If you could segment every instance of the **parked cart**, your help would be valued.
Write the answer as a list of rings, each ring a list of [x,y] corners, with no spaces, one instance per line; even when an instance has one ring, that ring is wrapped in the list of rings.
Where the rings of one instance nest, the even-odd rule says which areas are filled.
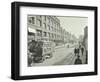
[[[42,54],[45,60],[46,59],[50,58],[54,55],[51,54],[54,52],[55,48],[55,43],[51,41],[44,41],[43,44],[43,54]]]

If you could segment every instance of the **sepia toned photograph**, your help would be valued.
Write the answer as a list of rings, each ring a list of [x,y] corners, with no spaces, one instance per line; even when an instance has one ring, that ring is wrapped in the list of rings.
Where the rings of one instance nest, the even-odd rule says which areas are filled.
[[[88,64],[88,17],[69,16],[57,16],[39,15],[27,15],[27,42],[28,48],[27,52],[28,58],[27,57],[28,63],[28,67],[39,66],[47,66],[64,65],[81,65]]]

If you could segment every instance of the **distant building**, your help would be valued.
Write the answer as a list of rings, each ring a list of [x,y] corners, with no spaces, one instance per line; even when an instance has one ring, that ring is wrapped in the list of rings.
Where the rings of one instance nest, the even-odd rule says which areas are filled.
[[[88,29],[87,25],[84,29],[84,36],[83,43],[85,47],[86,50],[88,50]]]
[[[70,42],[72,43],[76,43],[77,41],[77,37],[76,39],[75,35],[70,34]]]

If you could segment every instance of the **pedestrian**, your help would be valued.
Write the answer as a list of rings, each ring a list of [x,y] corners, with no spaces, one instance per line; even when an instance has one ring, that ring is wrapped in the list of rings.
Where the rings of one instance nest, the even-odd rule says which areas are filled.
[[[77,48],[75,46],[74,53],[76,57],[77,52]]]
[[[84,49],[85,48],[81,47],[81,52],[83,56],[84,50]]]
[[[80,50],[81,49],[77,48],[77,54],[79,57]]]
[[[79,46],[79,49],[81,49],[81,43]]]
[[[76,64],[82,64],[82,60],[81,60],[79,55],[78,55],[74,63],[74,64],[78,65]]]

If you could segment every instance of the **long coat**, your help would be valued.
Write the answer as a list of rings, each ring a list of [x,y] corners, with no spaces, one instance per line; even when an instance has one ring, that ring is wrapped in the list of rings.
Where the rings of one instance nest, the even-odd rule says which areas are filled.
[[[74,64],[82,64],[82,60],[80,59],[76,59]]]

